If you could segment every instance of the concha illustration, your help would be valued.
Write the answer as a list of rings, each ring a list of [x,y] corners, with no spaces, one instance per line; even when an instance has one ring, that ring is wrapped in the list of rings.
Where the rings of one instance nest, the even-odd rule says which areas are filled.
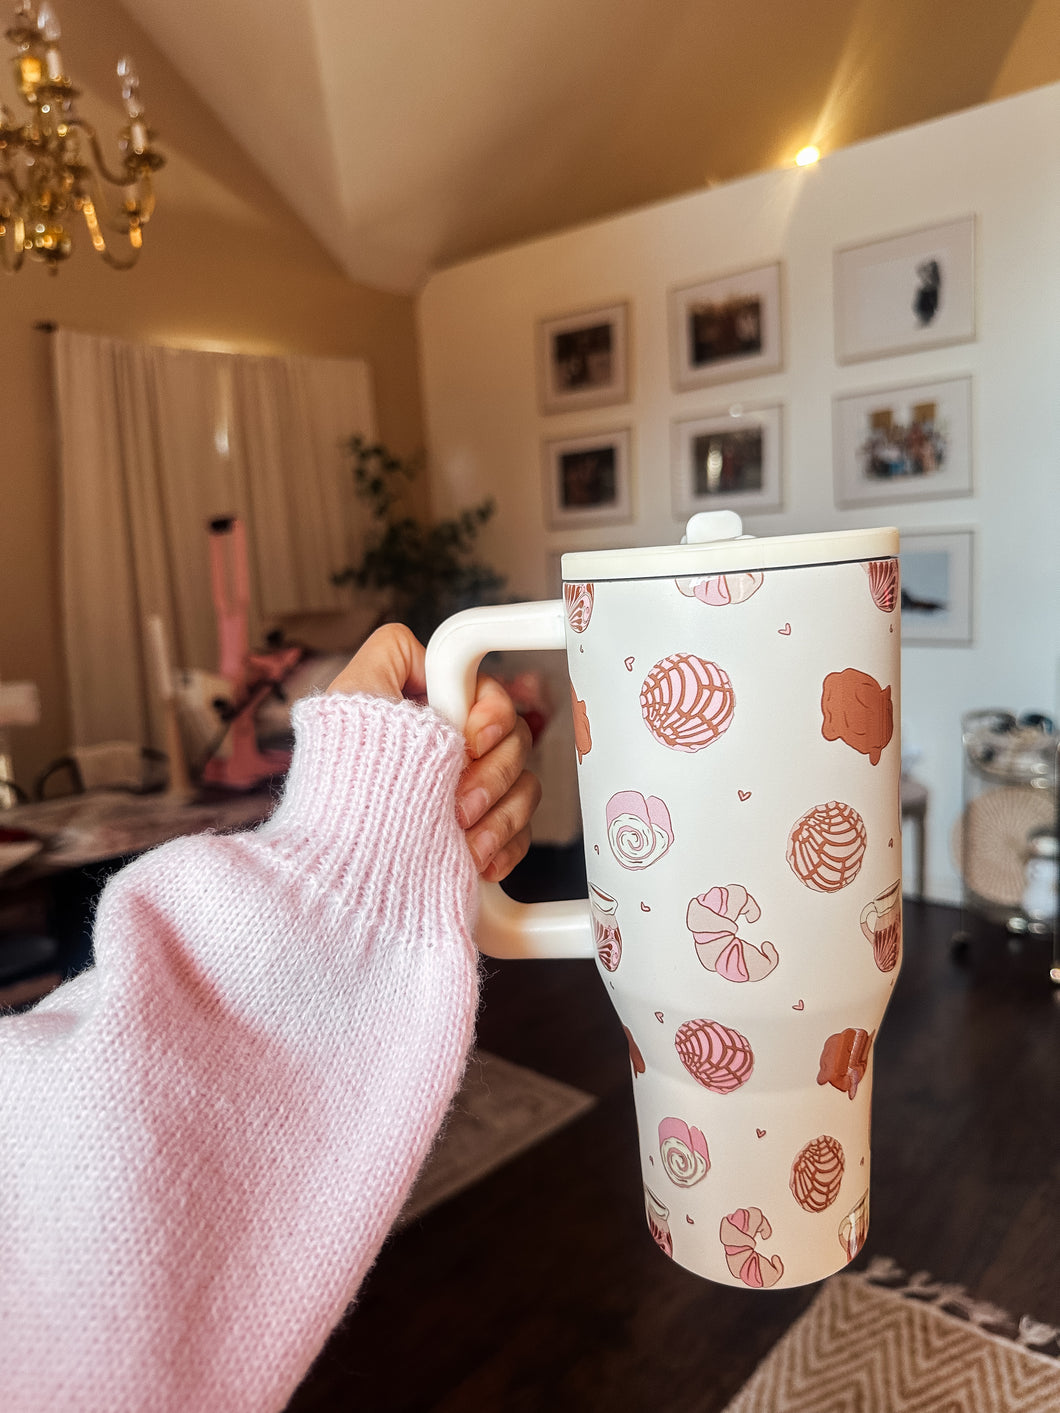
[[[678,653],[657,662],[643,683],[640,696],[642,714],[649,729],[658,741],[672,749],[684,752],[697,752],[712,744],[727,730],[733,718],[734,694],[728,674],[717,664],[688,653]]]
[[[837,1139],[828,1135],[821,1135],[804,1146],[794,1160],[789,1181],[790,1188],[797,1201],[806,1211],[815,1213],[822,1212],[836,1200],[843,1177],[845,1162],[842,1146]]]
[[[617,922],[618,903],[615,898],[593,885],[589,885],[590,914],[594,940],[599,960],[608,972],[614,972],[620,963],[622,954],[622,937]]]
[[[869,561],[864,566],[868,575],[870,592],[874,603],[882,612],[891,613],[898,603],[899,591],[899,562],[895,559]]]
[[[836,800],[814,806],[796,822],[789,835],[786,854],[788,863],[798,878],[809,888],[822,892],[836,892],[851,883],[860,869],[866,852],[867,832],[861,815],[850,805]]]
[[[727,574],[680,578],[676,580],[676,586],[683,595],[695,598],[706,605],[723,606],[745,602],[763,585],[764,575],[760,572],[740,572]]]
[[[616,859],[625,869],[638,870],[647,868],[666,853],[674,842],[674,835],[670,814],[664,802],[656,796],[645,796],[635,791],[620,791],[611,797],[606,807],[606,821],[608,842]]]
[[[693,1019],[683,1024],[675,1035],[675,1047],[682,1064],[695,1080],[709,1090],[719,1094],[728,1094],[742,1086],[749,1078],[753,1070],[754,1058],[750,1043],[741,1033],[717,1021],[706,1019]]]
[[[573,631],[580,634],[588,627],[593,611],[595,592],[593,583],[564,583],[563,588],[564,604],[568,623]]]
[[[663,1168],[670,1180],[680,1187],[691,1187],[703,1179],[711,1167],[707,1143],[701,1131],[676,1117],[667,1117],[660,1123],[658,1132],[660,1153]]]

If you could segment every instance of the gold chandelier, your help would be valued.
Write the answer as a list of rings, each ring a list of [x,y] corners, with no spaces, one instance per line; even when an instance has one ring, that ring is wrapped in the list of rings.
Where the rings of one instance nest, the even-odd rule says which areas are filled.
[[[0,260],[10,272],[20,269],[26,254],[48,266],[53,274],[72,251],[72,224],[80,212],[95,250],[113,267],[126,270],[136,262],[142,245],[143,229],[155,208],[152,175],[165,161],[153,148],[139,96],[139,81],[127,57],[116,66],[128,122],[119,135],[120,170],[109,169],[94,128],[78,116],[73,105],[79,93],[65,73],[58,45],[60,28],[49,0],[21,0],[6,37],[17,50],[13,63],[18,92],[30,112],[23,124],[0,102]],[[121,238],[120,255],[110,245],[111,237]]]

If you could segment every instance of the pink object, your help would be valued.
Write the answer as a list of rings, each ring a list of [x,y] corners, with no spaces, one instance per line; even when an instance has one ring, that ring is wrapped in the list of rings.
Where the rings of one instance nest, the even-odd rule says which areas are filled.
[[[677,579],[677,586],[681,593],[689,597],[694,597],[708,606],[725,606],[746,602],[762,585],[765,576],[760,572],[748,572],[708,576],[700,578]]]
[[[761,919],[761,911],[755,899],[742,885],[716,886],[689,902],[685,923],[693,934],[699,959],[704,967],[733,982],[758,981],[769,975],[779,963],[779,956],[772,942],[764,941],[759,947],[737,936],[738,920],[753,924]]]
[[[564,584],[563,588],[564,602],[567,619],[572,631],[582,634],[588,626],[591,618],[594,600],[594,587],[592,583],[582,583],[580,584]]]
[[[669,812],[665,803],[655,795],[647,797],[636,791],[617,792],[608,802],[605,814],[609,845],[617,861],[625,868],[636,870],[647,868],[666,853],[674,842],[674,832]]]
[[[710,1158],[706,1139],[701,1131],[678,1118],[668,1117],[661,1121],[658,1132],[660,1153],[663,1168],[669,1178],[679,1187],[691,1187],[704,1178],[710,1167]]]
[[[754,1059],[748,1039],[737,1031],[716,1021],[698,1018],[684,1023],[675,1035],[675,1047],[682,1063],[695,1080],[706,1088],[718,1094],[728,1094],[742,1086],[752,1074]]]
[[[717,664],[687,653],[679,653],[657,662],[643,683],[640,700],[643,717],[649,729],[658,741],[674,750],[692,753],[700,751],[720,737],[732,723],[734,704],[733,690],[727,673]]]
[[[253,833],[183,838],[147,854],[117,875],[103,893],[96,924],[97,965],[49,995],[28,1013],[0,1019],[0,1282],[3,1413],[81,1413],[96,1409],[260,1413],[283,1408],[353,1297],[405,1200],[461,1078],[472,1037],[477,997],[476,872],[454,812],[455,786],[465,762],[463,738],[433,713],[412,704],[327,695],[295,704],[297,749],[282,801],[270,821]]]

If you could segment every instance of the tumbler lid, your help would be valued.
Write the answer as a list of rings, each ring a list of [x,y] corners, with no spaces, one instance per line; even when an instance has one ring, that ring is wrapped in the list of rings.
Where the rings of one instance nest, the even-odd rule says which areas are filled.
[[[562,555],[562,579],[568,583],[661,577],[688,577],[875,560],[898,556],[899,532],[893,527],[847,530],[785,536],[757,537],[743,534],[741,518],[732,510],[696,514],[688,523],[684,541],[677,545],[569,552]]]

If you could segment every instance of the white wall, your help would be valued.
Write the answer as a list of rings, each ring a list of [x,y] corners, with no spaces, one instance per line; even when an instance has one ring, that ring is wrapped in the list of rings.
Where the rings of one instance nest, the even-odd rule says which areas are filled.
[[[773,172],[534,242],[444,271],[428,282],[419,304],[423,381],[436,504],[442,509],[494,494],[500,510],[483,545],[522,597],[550,594],[549,556],[567,548],[673,542],[682,530],[670,511],[670,421],[741,402],[780,401],[784,406],[785,507],[781,513],[746,518],[748,532],[763,535],[894,522],[903,530],[970,526],[975,529],[975,641],[973,647],[906,647],[903,652],[904,747],[921,753],[916,773],[931,789],[928,895],[942,900],[960,897],[948,840],[961,806],[960,713],[973,705],[1055,710],[1060,641],[1060,85],[1053,85],[832,154],[815,168]],[[969,214],[978,217],[978,337],[973,343],[840,367],[833,346],[832,256],[834,248]],[[837,392],[932,380],[962,372],[973,375],[973,496],[840,512],[833,501],[831,400]],[[782,372],[678,395],[671,390],[667,346],[667,291],[676,286],[779,259],[784,269],[785,362]],[[633,394],[626,405],[543,418],[537,411],[533,336],[538,318],[620,301],[631,303]],[[541,440],[627,425],[634,430],[634,524],[559,536],[545,530],[541,485]]]

